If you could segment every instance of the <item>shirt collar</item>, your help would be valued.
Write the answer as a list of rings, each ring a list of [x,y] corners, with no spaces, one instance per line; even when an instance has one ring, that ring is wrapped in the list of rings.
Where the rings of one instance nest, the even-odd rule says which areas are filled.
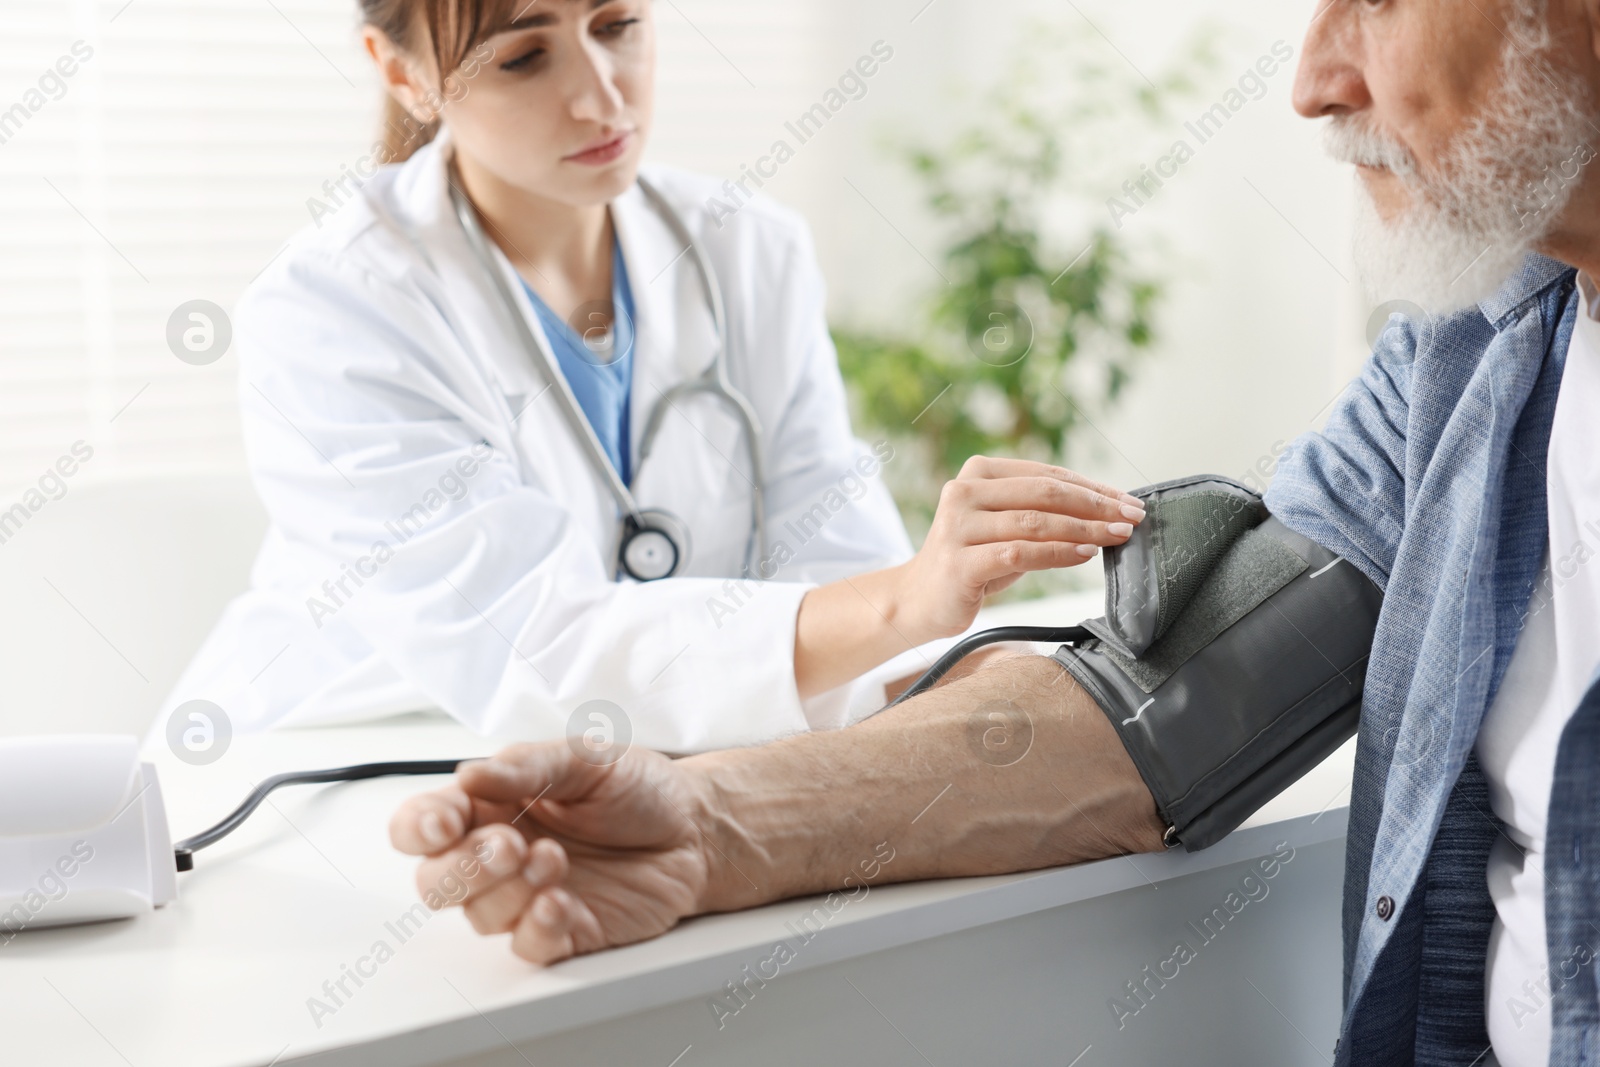
[[[1502,321],[1546,289],[1573,268],[1557,260],[1535,253],[1529,255],[1518,269],[1497,292],[1479,303],[1478,307],[1490,324],[1498,328]]]
[[[1594,321],[1600,321],[1600,291],[1586,273],[1580,271],[1577,276],[1577,282],[1584,297],[1583,308],[1588,317]]]

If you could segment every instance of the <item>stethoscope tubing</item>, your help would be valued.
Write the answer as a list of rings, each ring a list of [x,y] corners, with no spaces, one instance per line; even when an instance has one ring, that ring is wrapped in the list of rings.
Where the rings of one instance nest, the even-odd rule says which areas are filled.
[[[700,278],[717,338],[712,362],[702,374],[665,392],[651,409],[639,446],[641,467],[650,454],[666,409],[678,398],[700,392],[713,397],[734,409],[747,443],[752,473],[752,532],[746,548],[746,572],[766,557],[764,483],[765,468],[759,419],[751,402],[732,384],[727,367],[727,332],[725,308],[720,282],[702,246],[667,199],[642,174],[636,178],[643,194],[654,204],[676,237],[683,242]],[[452,203],[468,243],[509,314],[520,341],[529,353],[535,354],[594,473],[599,476],[626,517],[636,527],[651,527],[646,509],[641,508],[608,457],[550,349],[527,321],[479,223],[475,209],[452,176],[447,182]]]

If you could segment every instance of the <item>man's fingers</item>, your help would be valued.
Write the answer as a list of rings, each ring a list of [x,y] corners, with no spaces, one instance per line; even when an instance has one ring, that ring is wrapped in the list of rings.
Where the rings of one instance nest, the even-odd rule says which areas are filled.
[[[512,949],[520,957],[542,965],[553,963],[581,952],[592,952],[607,946],[608,942],[597,918],[583,901],[566,888],[552,887],[540,892],[524,913],[513,934]]]
[[[1026,460],[996,457],[974,456],[962,467],[961,477],[992,478],[1044,477],[1073,484],[1121,503],[1142,506],[1141,500],[1131,494],[1067,468]]]
[[[541,892],[525,910],[513,933],[511,945],[513,952],[520,957],[537,964],[546,965],[568,958],[574,954],[575,946],[571,914],[573,901],[567,892],[557,887]]]
[[[538,890],[521,877],[503,880],[468,901],[462,910],[475,930],[480,935],[494,935],[513,931]]]
[[[464,763],[457,770],[457,781],[462,790],[473,797],[508,803],[527,798],[542,797],[553,800],[570,800],[583,797],[609,769],[580,759],[564,741],[512,744],[491,758]]]
[[[496,825],[481,828],[470,833],[459,846],[421,861],[417,873],[417,887],[425,903],[436,910],[445,906],[466,904],[481,896],[506,879],[520,876],[528,858],[528,847],[520,833],[508,826]]]
[[[495,824],[505,824],[526,832],[539,828],[527,799],[519,799],[508,802],[494,801],[468,796],[472,804],[471,827],[487,826]]]
[[[536,888],[557,885],[565,881],[570,870],[570,861],[563,846],[551,838],[541,838],[533,843],[529,850],[529,856],[522,873],[525,881]]]
[[[472,801],[462,789],[454,785],[408,798],[395,812],[389,826],[391,841],[396,849],[409,855],[434,855],[459,842],[472,823]]]

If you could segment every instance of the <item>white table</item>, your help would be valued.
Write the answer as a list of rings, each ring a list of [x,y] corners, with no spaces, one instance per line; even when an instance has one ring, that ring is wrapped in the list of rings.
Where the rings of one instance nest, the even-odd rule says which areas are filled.
[[[386,821],[400,799],[436,780],[394,779],[282,790],[233,836],[198,855],[174,905],[132,921],[24,933],[0,951],[0,1062],[22,1065],[186,1067],[281,1064],[497,1067],[615,1064],[673,1067],[731,1064],[1037,1065],[1326,1063],[1339,1013],[1338,907],[1351,747],[1347,746],[1221,844],[1195,856],[1179,851],[1012,876],[881,886],[814,926],[821,931],[802,943],[793,932],[819,902],[794,900],[738,914],[698,918],[659,939],[538,970],[511,956],[503,938],[479,938],[456,909],[430,916],[403,941],[395,933],[415,904],[411,861],[387,847]],[[261,778],[278,771],[387,759],[475,756],[498,747],[439,717],[417,716],[376,727],[294,731],[240,738],[218,763],[197,769],[155,750],[175,837],[220,819]],[[382,940],[393,950],[332,1013],[315,1020],[307,1001],[354,966]],[[1273,878],[1246,887],[1261,897],[1228,914],[1228,895],[1280,841],[1295,849]],[[1119,1027],[1111,1001],[1159,970],[1184,938],[1195,955],[1147,982],[1154,995]],[[765,986],[752,981],[737,1013],[726,986],[757,967],[786,938],[795,957]],[[1195,929],[1220,905],[1227,919],[1208,942]],[[896,847],[913,847],[916,827],[907,826]]]
[[[1331,1048],[1339,1006],[1337,914],[1349,764],[1348,747],[1211,851],[1136,857],[1023,875],[879,887],[833,916],[803,945],[792,931],[818,902],[797,901],[689,922],[662,939],[538,970],[510,956],[503,939],[478,938],[455,910],[432,916],[402,944],[391,929],[414,905],[410,861],[387,848],[384,826],[398,799],[425,783],[404,778],[285,790],[232,837],[199,855],[177,904],[133,921],[25,933],[0,951],[0,1002],[6,1063],[194,1067],[257,1064],[654,1064],[787,1063],[1029,1064],[1078,1064],[1151,1063],[1180,1052],[1184,1063],[1320,1063]],[[420,717],[384,727],[279,733],[243,739],[216,765],[194,769],[167,757],[159,768],[176,834],[191,832],[223,815],[261,776],[284,769],[388,758],[475,755],[492,748],[449,722]],[[1270,854],[1278,841],[1295,848],[1294,857],[1207,944],[1193,931],[1247,871],[1241,864]],[[788,938],[796,957],[719,1027],[709,999]],[[1108,1001],[1166,959],[1180,937],[1197,952],[1119,1031]],[[382,940],[396,950],[336,1011],[316,1024],[307,1003]]]

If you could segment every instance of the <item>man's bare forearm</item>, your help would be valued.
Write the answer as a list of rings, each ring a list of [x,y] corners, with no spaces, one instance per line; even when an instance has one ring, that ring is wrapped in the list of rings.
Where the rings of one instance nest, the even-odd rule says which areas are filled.
[[[690,759],[709,784],[703,821],[713,871],[704,910],[722,911],[839,887],[887,842],[895,857],[891,864],[873,864],[875,882],[1000,873],[1161,849],[1163,828],[1149,793],[1104,714],[1059,665],[1042,656],[1017,656],[994,664],[843,731],[803,735],[760,748],[708,754]]]

